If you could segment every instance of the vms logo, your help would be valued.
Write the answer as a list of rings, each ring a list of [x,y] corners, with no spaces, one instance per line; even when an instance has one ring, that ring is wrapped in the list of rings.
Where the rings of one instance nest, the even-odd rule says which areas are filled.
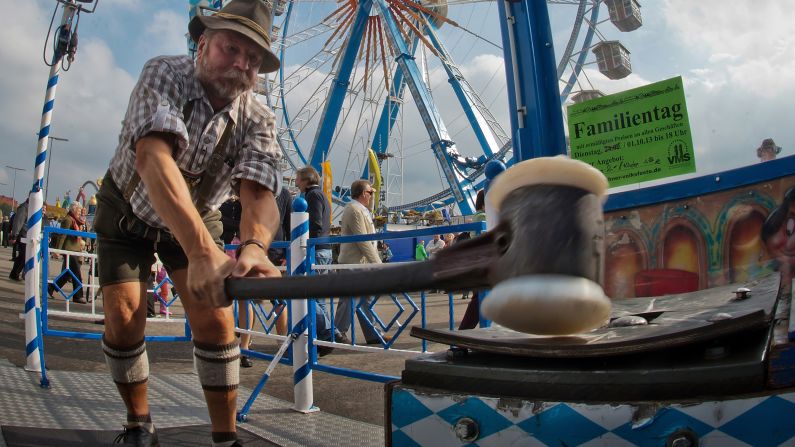
[[[667,158],[669,165],[673,166],[690,162],[692,156],[687,145],[684,141],[680,140],[675,140],[668,146],[668,154]]]

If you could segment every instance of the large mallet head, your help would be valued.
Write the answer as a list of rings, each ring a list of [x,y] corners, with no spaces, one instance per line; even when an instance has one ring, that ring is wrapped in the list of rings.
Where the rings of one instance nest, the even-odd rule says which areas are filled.
[[[547,157],[528,160],[515,165],[496,178],[486,197],[486,207],[497,215],[493,236],[502,252],[489,276],[495,286],[480,308],[485,317],[501,325],[522,332],[538,334],[559,335],[583,332],[600,326],[609,318],[611,303],[602,290],[604,257],[604,222],[602,209],[608,184],[603,174],[588,164],[564,157]]]

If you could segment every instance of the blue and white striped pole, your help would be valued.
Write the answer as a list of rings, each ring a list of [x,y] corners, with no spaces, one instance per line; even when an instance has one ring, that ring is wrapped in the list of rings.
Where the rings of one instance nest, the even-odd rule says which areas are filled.
[[[317,411],[313,404],[312,368],[309,359],[308,340],[309,316],[307,300],[293,300],[291,304],[291,331],[300,333],[293,344],[292,354],[294,377],[294,403],[293,410],[305,413]],[[309,217],[307,210],[308,206],[306,200],[300,196],[293,200],[291,217],[290,270],[290,275],[306,275],[306,269],[307,245],[309,229],[308,221]]]
[[[55,32],[56,49],[52,59],[52,63],[45,96],[45,101],[41,118],[39,136],[34,168],[34,181],[29,196],[28,206],[26,260],[24,268],[25,284],[25,304],[26,370],[31,371],[42,372],[39,347],[41,343],[40,313],[41,305],[37,286],[38,260],[41,238],[43,199],[42,189],[48,145],[49,141],[50,127],[61,63],[66,51],[65,44],[60,39],[60,34]],[[62,3],[64,8],[61,25],[57,30],[64,30],[68,33],[72,27],[72,20],[79,6],[73,0],[68,0]]]

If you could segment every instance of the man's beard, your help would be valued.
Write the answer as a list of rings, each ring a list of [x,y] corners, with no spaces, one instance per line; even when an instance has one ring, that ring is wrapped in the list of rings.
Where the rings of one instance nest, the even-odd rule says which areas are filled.
[[[250,75],[234,68],[231,68],[223,72],[211,66],[205,57],[198,57],[196,64],[196,76],[210,95],[225,99],[232,100],[241,94],[253,88],[256,82],[256,74]]]

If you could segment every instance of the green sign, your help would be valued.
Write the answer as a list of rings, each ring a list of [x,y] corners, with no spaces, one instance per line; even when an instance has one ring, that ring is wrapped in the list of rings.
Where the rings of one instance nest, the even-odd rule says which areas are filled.
[[[695,172],[695,159],[681,76],[642,87],[568,106],[568,121],[571,157],[588,163],[601,171],[607,178],[611,187],[635,183],[688,173]]]

